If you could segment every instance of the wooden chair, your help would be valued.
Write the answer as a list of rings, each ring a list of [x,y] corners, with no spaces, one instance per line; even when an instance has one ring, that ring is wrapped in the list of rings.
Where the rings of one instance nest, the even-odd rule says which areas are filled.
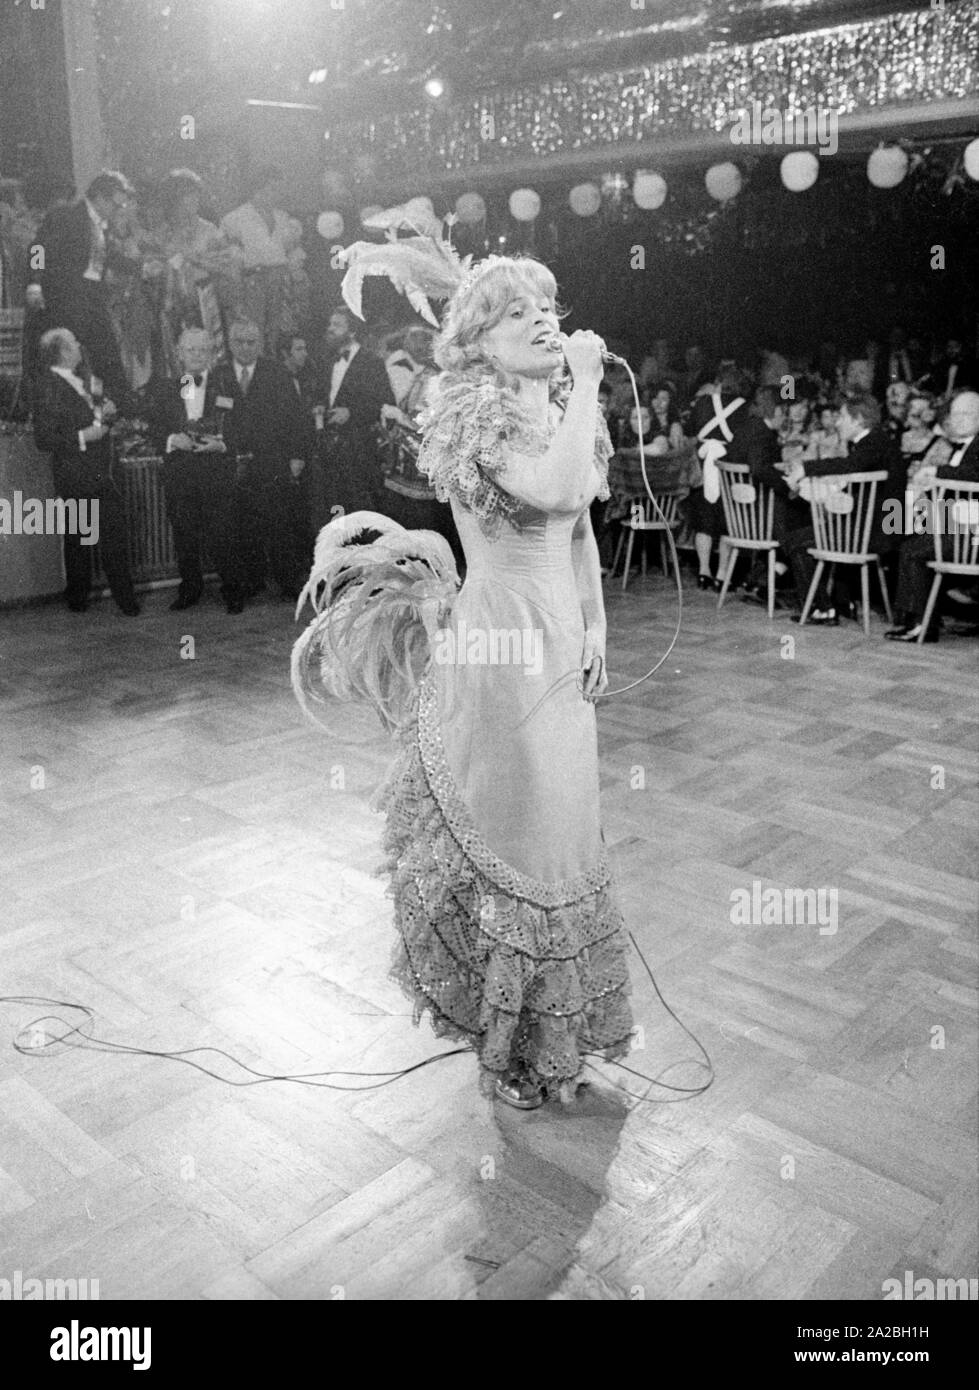
[[[721,539],[730,546],[730,556],[718,601],[718,611],[724,603],[740,551],[767,551],[767,581],[768,615],[770,619],[774,617],[775,589],[775,554],[778,544],[773,535],[774,493],[768,488],[751,480],[749,465],[718,460],[717,467],[720,474],[721,498],[728,532]]]
[[[818,562],[800,615],[800,625],[805,624],[826,564],[860,566],[863,627],[866,636],[870,633],[869,581],[868,565],[875,564],[888,622],[894,623],[885,577],[879,556],[868,549],[876,512],[876,492],[878,483],[887,481],[887,472],[882,471],[811,477],[811,512],[816,544],[807,551]]]
[[[932,619],[943,579],[948,576],[979,578],[979,482],[960,482],[938,479],[928,491],[935,546],[935,560],[927,562],[934,574],[917,642],[922,644]],[[951,556],[944,553],[943,538],[951,541]]]
[[[661,562],[664,575],[669,573],[669,556],[666,533],[681,524],[678,508],[680,499],[677,493],[656,493],[655,498],[663,517],[654,508],[649,498],[637,498],[630,502],[630,515],[622,519],[620,535],[612,566],[613,577],[618,563],[627,531],[628,541],[622,578],[622,590],[627,587],[636,533],[659,532]],[[646,577],[646,553],[643,545],[641,552],[641,574]]]

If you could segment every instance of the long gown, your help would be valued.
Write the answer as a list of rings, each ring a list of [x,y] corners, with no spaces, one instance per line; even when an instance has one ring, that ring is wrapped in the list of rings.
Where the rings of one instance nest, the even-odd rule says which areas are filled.
[[[584,625],[571,557],[575,514],[537,512],[505,492],[504,445],[533,456],[546,450],[561,417],[554,405],[547,430],[528,422],[514,395],[488,382],[460,381],[443,389],[424,420],[419,465],[451,507],[467,560],[467,576],[429,650],[429,658],[401,732],[402,752],[375,805],[387,813],[385,841],[398,936],[392,973],[414,1002],[415,1022],[428,1012],[437,1035],[470,1041],[478,1053],[484,1084],[517,1071],[551,1090],[571,1086],[582,1070],[584,1052],[615,1058],[629,1052],[632,1023],[623,921],[615,902],[601,828],[595,707],[579,690]],[[586,502],[609,495],[606,474],[612,447],[601,411],[596,412],[594,483]]]

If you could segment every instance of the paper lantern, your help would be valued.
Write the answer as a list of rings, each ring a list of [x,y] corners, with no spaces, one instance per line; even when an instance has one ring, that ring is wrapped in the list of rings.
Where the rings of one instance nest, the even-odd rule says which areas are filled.
[[[317,219],[317,231],[326,240],[335,240],[343,236],[344,222],[342,215],[335,211],[323,211]]]
[[[908,154],[899,146],[891,145],[880,147],[872,152],[868,159],[867,172],[869,180],[873,186],[882,189],[888,189],[898,186],[906,175],[909,164]]]
[[[741,172],[733,162],[725,162],[712,166],[707,171],[705,178],[705,185],[710,196],[720,202],[728,201],[736,196],[740,192],[742,184]]]
[[[517,220],[523,222],[533,221],[539,214],[541,206],[540,196],[532,189],[526,188],[520,188],[512,192],[509,199],[509,209],[512,216]]]
[[[644,210],[656,210],[664,203],[667,193],[667,185],[665,179],[658,173],[646,170],[638,170],[635,175],[633,185],[633,196],[636,206]]]
[[[973,140],[966,146],[963,157],[966,172],[971,179],[979,181],[979,138]]]
[[[780,167],[780,173],[783,184],[789,191],[796,192],[804,191],[815,185],[819,172],[819,162],[817,156],[810,151],[792,151],[783,157]]]
[[[484,199],[476,191],[460,194],[455,203],[455,210],[460,222],[467,224],[482,222],[486,215],[486,205]]]
[[[571,189],[569,196],[569,204],[572,210],[579,216],[590,216],[597,212],[601,204],[601,192],[597,185],[589,182],[578,185]]]

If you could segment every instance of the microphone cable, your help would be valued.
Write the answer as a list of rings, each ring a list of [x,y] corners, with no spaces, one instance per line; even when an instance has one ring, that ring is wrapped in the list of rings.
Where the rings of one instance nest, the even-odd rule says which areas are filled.
[[[476,1046],[469,1044],[431,1055],[412,1065],[397,1070],[367,1071],[337,1069],[299,1073],[273,1073],[251,1067],[223,1049],[209,1046],[177,1050],[153,1049],[124,1044],[96,1036],[90,1029],[94,1024],[96,1012],[88,1005],[41,996],[13,995],[0,997],[0,1004],[28,1005],[34,1007],[50,1006],[73,1011],[83,1016],[74,1025],[55,1014],[44,1014],[25,1025],[13,1036],[12,1047],[21,1055],[35,1057],[58,1055],[51,1050],[59,1046],[113,1054],[150,1057],[181,1063],[229,1086],[243,1088],[276,1082],[284,1082],[338,1091],[353,1092],[376,1090],[440,1060],[466,1053],[478,1056]],[[714,1071],[710,1056],[701,1042],[666,1003],[636,939],[630,930],[629,935],[663,1006],[698,1047],[705,1060],[686,1059],[709,1074],[706,1083],[697,1087],[675,1086],[631,1067],[616,1059],[606,1062],[677,1095],[676,1100],[701,1094],[714,1082]],[[195,1058],[203,1053],[223,1057],[248,1076],[238,1079],[223,1076]],[[344,1085],[322,1079],[333,1076],[366,1078],[366,1084]],[[37,1029],[51,1023],[58,1023],[65,1030],[52,1036],[46,1031],[39,1040]],[[648,1095],[639,1096],[614,1081],[610,1083],[637,1101],[655,1103]],[[602,1058],[601,1052],[583,1052],[582,1057]],[[587,1061],[586,1066],[608,1081],[597,1068]],[[669,1064],[667,1071],[685,1063],[679,1061]]]
[[[659,660],[643,675],[623,686],[591,696],[593,700],[603,700],[626,693],[650,679],[662,666],[675,648],[682,629],[683,607],[683,588],[680,576],[679,559],[671,527],[651,488],[647,472],[644,441],[640,431],[638,437],[639,456],[644,486],[654,509],[663,523],[672,561],[676,588],[676,622],[671,640]],[[641,405],[636,378],[629,363],[623,358],[611,353],[604,353],[605,359],[623,366],[628,373],[633,391],[636,412],[641,426]]]

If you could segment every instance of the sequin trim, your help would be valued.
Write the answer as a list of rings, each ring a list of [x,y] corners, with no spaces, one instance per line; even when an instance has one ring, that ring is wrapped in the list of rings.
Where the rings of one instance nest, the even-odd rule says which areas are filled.
[[[610,879],[610,869],[606,855],[602,852],[595,868],[572,879],[550,882],[535,879],[518,871],[494,854],[474,826],[470,815],[458,792],[446,759],[441,734],[437,691],[431,671],[421,682],[418,697],[417,737],[422,762],[431,791],[453,836],[467,857],[505,893],[543,907],[557,907],[569,904],[607,885]]]

